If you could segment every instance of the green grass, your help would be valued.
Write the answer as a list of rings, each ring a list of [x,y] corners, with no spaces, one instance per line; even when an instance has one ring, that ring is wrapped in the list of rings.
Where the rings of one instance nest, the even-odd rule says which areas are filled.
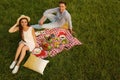
[[[76,35],[75,35],[80,41],[84,43],[82,46],[76,46],[71,49],[68,51],[64,51],[60,54],[52,58],[47,58],[51,61],[50,62],[45,69],[43,77],[42,75],[31,70],[27,69],[22,66],[20,67],[20,71],[16,75],[12,75],[10,69],[9,71],[9,66],[13,59],[15,54],[18,43],[20,40],[20,38],[17,33],[10,34],[8,33],[8,29],[15,23],[17,18],[22,14],[23,14],[27,15],[31,17],[31,24],[36,24],[37,22],[40,18],[41,17],[44,10],[51,8],[56,7],[59,1],[60,0],[23,0],[25,1],[19,0],[1,0],[0,3],[0,80],[120,80],[120,0],[66,0],[67,4],[67,8],[70,13],[71,13],[73,25],[73,29],[76,33]],[[21,65],[23,65],[29,55],[29,52],[28,54],[25,58]]]

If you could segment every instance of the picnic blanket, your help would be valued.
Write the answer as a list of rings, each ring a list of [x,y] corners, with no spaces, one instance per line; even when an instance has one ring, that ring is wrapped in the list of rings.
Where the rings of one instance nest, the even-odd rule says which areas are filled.
[[[37,37],[37,42],[39,45],[39,47],[34,49],[32,52],[32,53],[38,57],[43,58],[45,58],[49,56],[52,57],[58,54],[64,50],[66,49],[68,50],[72,48],[73,46],[82,44],[77,38],[73,37],[67,29],[58,28],[55,28],[51,29],[47,29],[40,31],[35,32],[35,33]]]

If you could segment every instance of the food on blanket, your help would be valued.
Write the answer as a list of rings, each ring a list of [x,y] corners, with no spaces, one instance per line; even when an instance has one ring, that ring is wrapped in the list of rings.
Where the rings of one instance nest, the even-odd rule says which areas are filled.
[[[45,35],[46,40],[50,35],[48,33],[47,35]]]
[[[64,32],[59,32],[58,37],[62,40],[66,39],[66,33]]]
[[[58,48],[60,44],[60,42],[55,42],[54,45],[55,48]]]
[[[46,42],[47,40],[48,42],[52,39],[50,35],[45,35]]]
[[[45,34],[45,31],[44,30],[39,32],[42,34]]]
[[[43,47],[38,47],[40,48],[35,48],[32,53],[36,56],[42,58],[47,55],[46,51],[41,48]]]
[[[47,42],[52,43],[53,40],[51,39]]]
[[[46,38],[47,42],[51,43],[55,37],[55,35],[53,34],[49,35],[45,35],[45,40]]]
[[[59,32],[58,36],[61,42],[61,44],[65,44],[69,42],[67,40],[66,37],[66,33],[64,32]]]
[[[62,40],[62,44],[67,44],[68,43],[67,39],[63,39],[65,40]]]
[[[60,37],[62,35],[66,36],[66,33],[62,31],[58,33],[58,37]]]
[[[57,41],[61,40],[57,37],[54,39]]]
[[[52,48],[52,46],[48,46],[48,50],[51,50]]]
[[[48,30],[44,30],[45,34],[40,34],[37,38],[37,44],[38,42],[40,46],[44,48],[43,50],[45,50],[47,54],[47,55],[42,58],[45,58],[49,56],[52,57],[63,51],[65,49],[70,49],[74,46],[76,45],[80,45],[81,43],[79,40],[71,35],[68,30],[63,29],[59,28],[55,28]],[[46,40],[45,36],[48,37],[48,36],[52,36],[50,40],[52,41],[50,41]],[[46,42],[48,45],[45,45]],[[51,46],[48,46],[49,45]]]
[[[49,49],[50,51],[52,47],[50,46],[51,45],[46,42],[45,41],[42,45],[43,50],[48,51]]]
[[[35,34],[37,36],[41,35],[40,34],[40,31],[36,31]]]
[[[53,34],[50,35],[52,36],[50,37],[55,38],[55,35]]]
[[[40,48],[36,48],[33,50],[33,54],[39,54],[41,52],[42,48],[41,46]]]
[[[65,40],[66,38],[66,36],[64,35],[62,35],[58,37],[62,40]]]
[[[41,57],[42,59],[42,57],[47,55],[45,51],[44,50],[40,50],[42,51],[38,54],[34,54],[38,57]]]
[[[43,31],[37,31],[36,30],[35,35],[38,36],[41,34],[45,34],[45,32]]]

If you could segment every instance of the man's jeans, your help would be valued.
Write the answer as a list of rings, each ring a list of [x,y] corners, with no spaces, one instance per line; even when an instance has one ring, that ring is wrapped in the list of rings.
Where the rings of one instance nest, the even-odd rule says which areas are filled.
[[[40,29],[44,28],[49,29],[55,28],[60,26],[56,21],[55,23],[55,18],[56,16],[52,14],[48,14],[44,16],[47,18],[43,21],[47,21],[45,20],[48,19],[52,22],[46,24],[40,25],[39,24],[31,25],[32,27],[36,29]],[[40,21],[40,20],[39,19],[39,21]]]

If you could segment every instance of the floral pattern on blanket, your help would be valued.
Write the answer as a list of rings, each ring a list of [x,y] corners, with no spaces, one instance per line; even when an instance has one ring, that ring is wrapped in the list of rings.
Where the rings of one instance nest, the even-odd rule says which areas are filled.
[[[63,51],[65,49],[69,50],[71,48],[76,45],[80,45],[81,43],[78,39],[72,36],[68,30],[60,28],[56,28],[52,29],[47,29],[40,31],[38,31],[35,33],[37,37],[37,42],[39,45],[39,47],[34,49],[32,52],[34,54],[38,57],[43,58],[45,58],[49,56],[52,57]]]

